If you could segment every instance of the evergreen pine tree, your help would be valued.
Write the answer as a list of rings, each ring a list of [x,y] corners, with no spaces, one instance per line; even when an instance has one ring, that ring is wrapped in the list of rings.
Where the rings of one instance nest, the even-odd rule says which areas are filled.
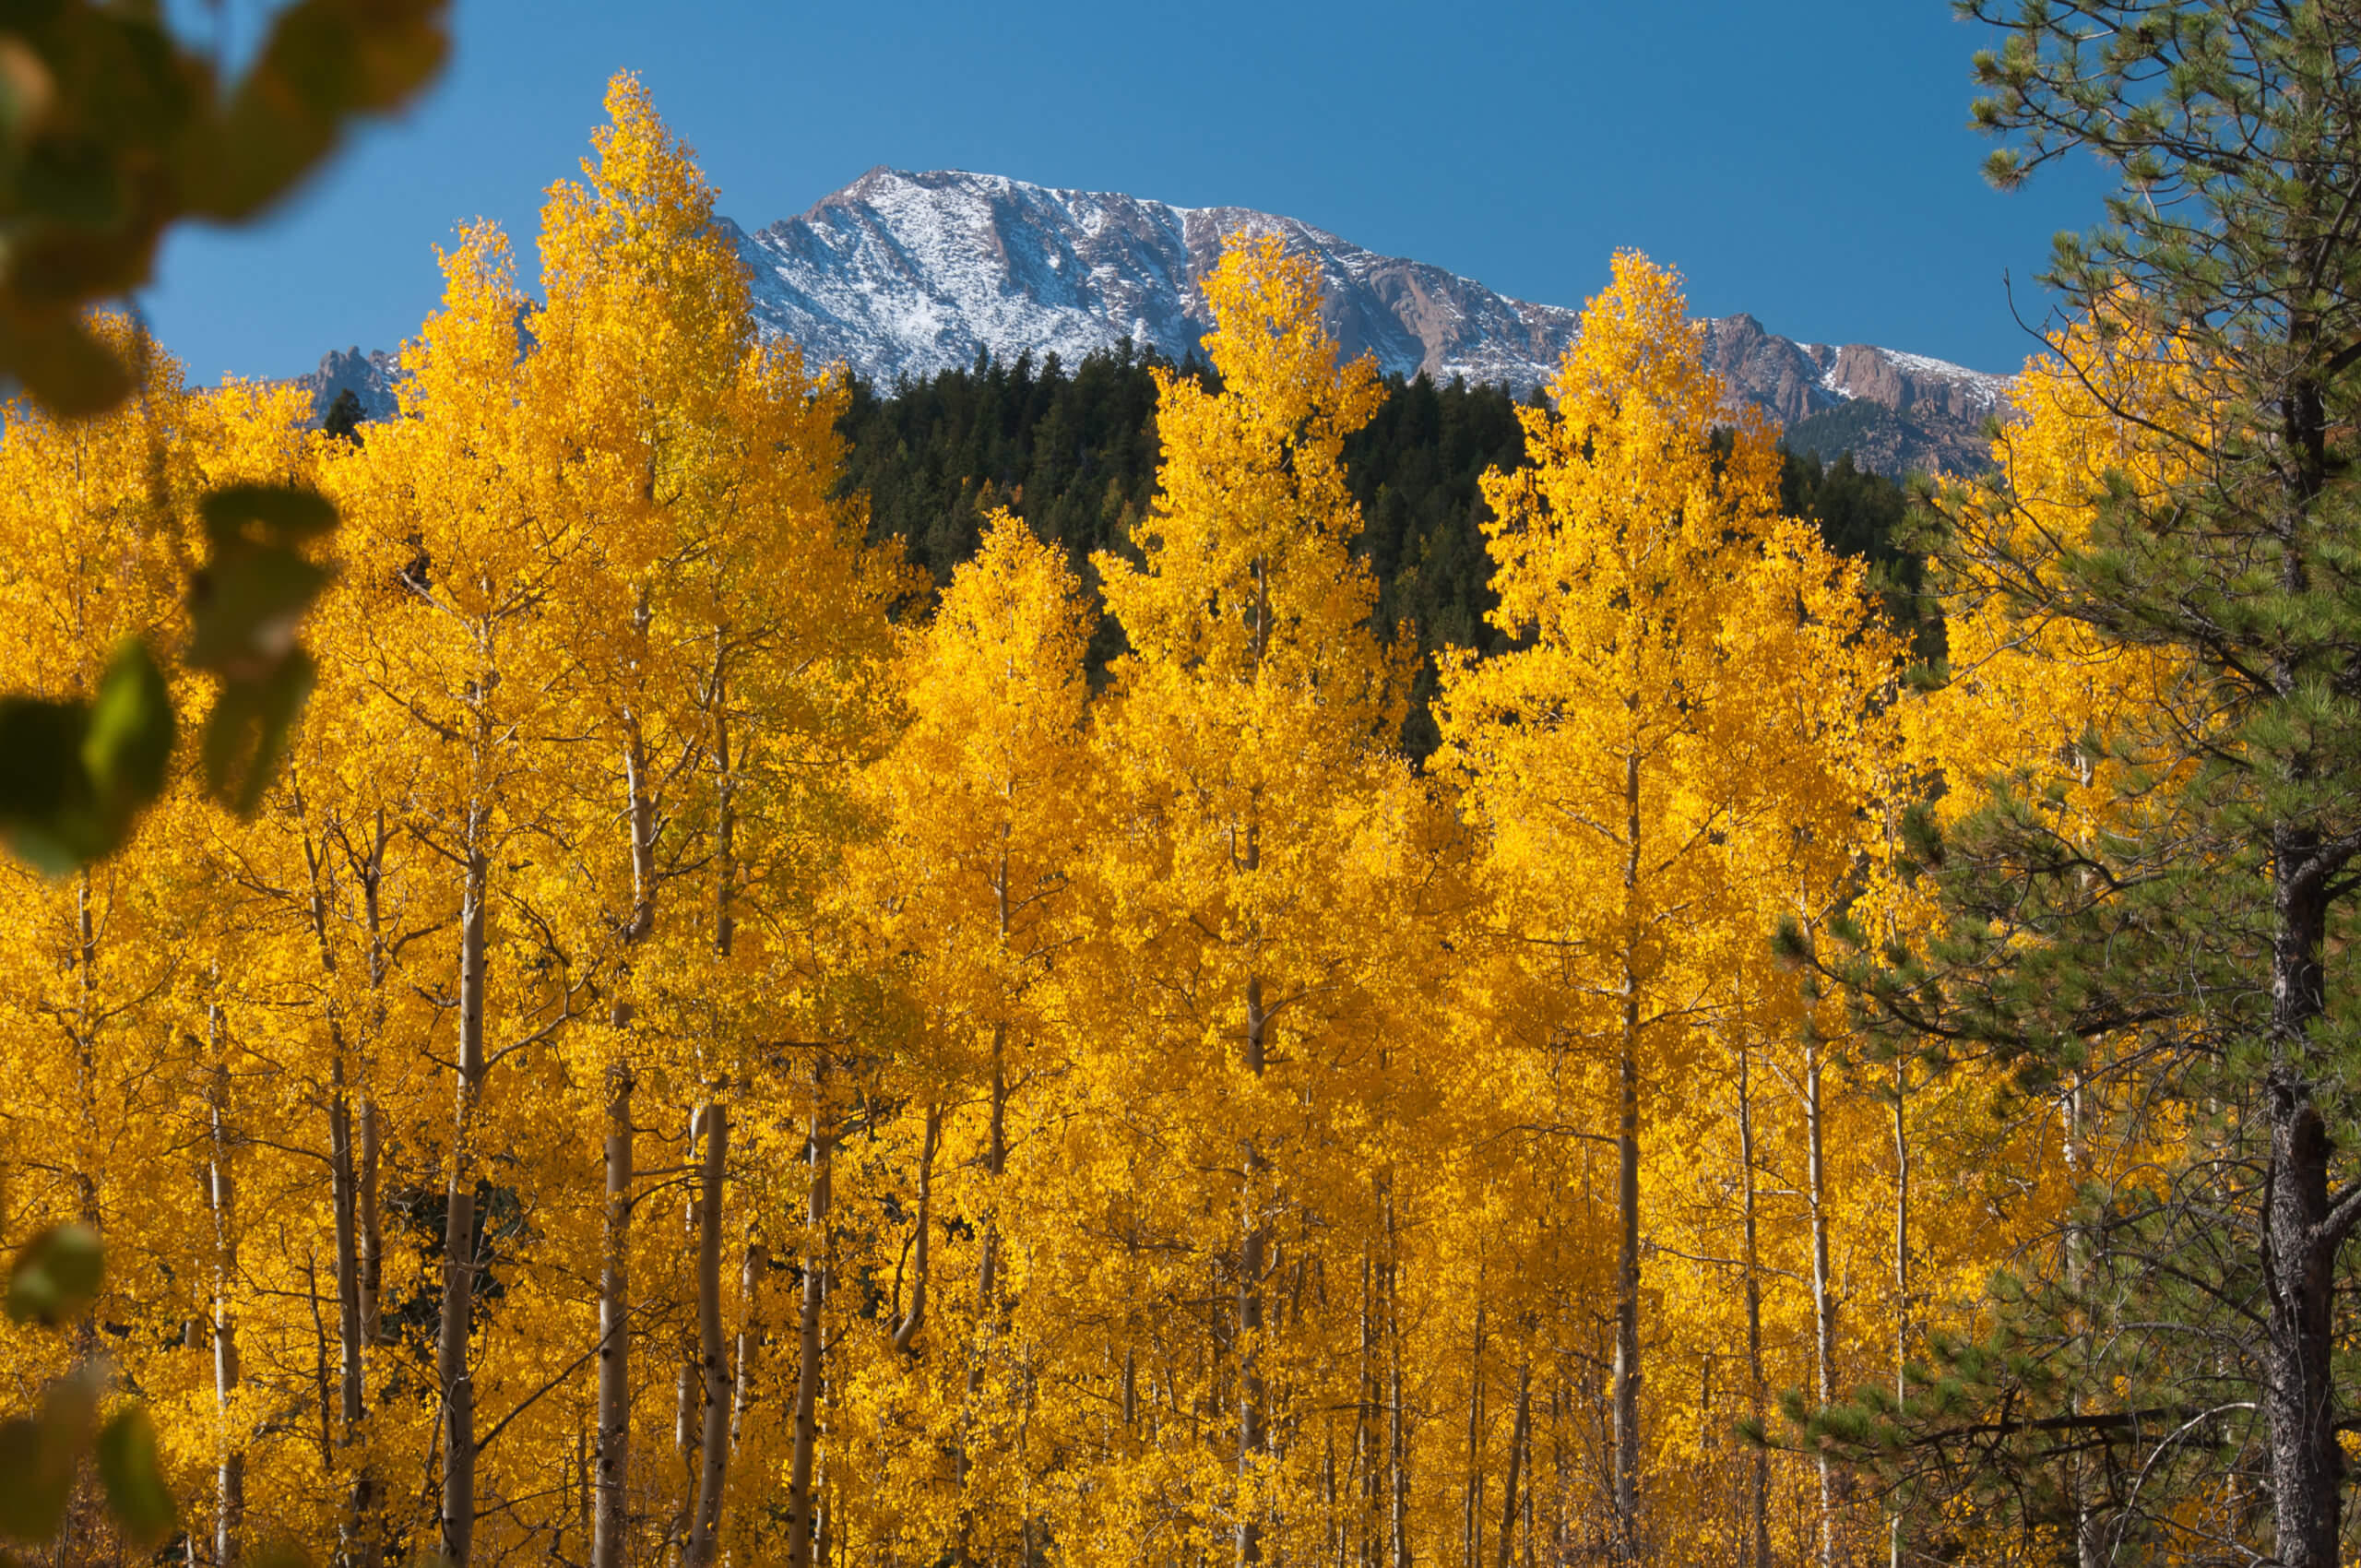
[[[2360,89],[2352,65],[2361,7],[2335,3],[1963,0],[1962,14],[2006,30],[2005,47],[1977,59],[1979,125],[2015,138],[1987,167],[2003,187],[2078,149],[2094,152],[2121,176],[2104,227],[2059,240],[2047,280],[2071,305],[2047,371],[2047,405],[2002,434],[1998,483],[1944,493],[1936,575],[1950,613],[1994,616],[1984,661],[1971,666],[1953,635],[1954,691],[1992,684],[2006,659],[2047,660],[2058,691],[2135,673],[2143,689],[2110,722],[1991,781],[1958,769],[1913,837],[1951,919],[1937,940],[1844,970],[1873,1009],[1910,1039],[2011,1060],[2030,1105],[2048,1104],[2085,1196],[2024,1287],[2003,1286],[1996,1341],[1951,1347],[1914,1400],[1820,1412],[1808,1431],[2022,1514],[2090,1565],[2127,1548],[2182,1561],[2259,1561],[2326,1568],[2344,1553],[2342,1360],[2352,1338],[2348,1244],[2361,1212],[2355,1146],[2361,1009],[2328,958],[2352,940],[2361,855],[2361,497],[2354,477],[2361,364]]]
[[[326,435],[350,442],[356,445],[363,444],[359,429],[368,417],[359,398],[350,386],[339,389],[323,419],[322,429]]]

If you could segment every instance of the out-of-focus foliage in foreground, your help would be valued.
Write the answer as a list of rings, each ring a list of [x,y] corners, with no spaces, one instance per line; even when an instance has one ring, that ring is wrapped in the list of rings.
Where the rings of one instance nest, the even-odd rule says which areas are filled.
[[[255,216],[322,162],[356,116],[400,107],[434,76],[447,52],[444,0],[302,0],[282,9],[244,75],[227,80],[208,54],[173,36],[157,7],[82,0],[15,0],[0,8],[0,376],[15,380],[42,420],[85,420],[141,396],[151,431],[160,431],[145,334],[109,327],[90,308],[147,283],[163,232],[184,218],[239,222]],[[295,546],[334,525],[333,510],[305,492],[241,484],[208,496],[202,506],[208,554],[189,576],[190,667],[215,675],[219,686],[200,745],[209,790],[241,811],[254,806],[310,682],[310,663],[294,640],[295,626],[324,578]],[[59,872],[111,854],[162,787],[178,728],[167,671],[143,641],[125,640],[89,693],[0,698],[0,839],[42,868]],[[159,462],[141,466],[150,514],[167,511]]]

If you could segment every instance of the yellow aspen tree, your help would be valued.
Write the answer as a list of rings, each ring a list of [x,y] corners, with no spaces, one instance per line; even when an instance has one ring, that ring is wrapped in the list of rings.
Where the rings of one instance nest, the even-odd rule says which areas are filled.
[[[909,1051],[891,1068],[889,1093],[919,1123],[908,1256],[868,1365],[847,1370],[876,1409],[868,1419],[875,1475],[900,1495],[880,1510],[900,1517],[901,1550],[915,1555],[973,1551],[978,1535],[1012,1525],[998,1504],[1010,1485],[1002,1412],[1014,1379],[1003,1332],[1009,1223],[1023,1220],[1006,1188],[1013,1095],[1044,1073],[1048,970],[1078,937],[1075,878],[1095,815],[1095,770],[1084,728],[1090,616],[1062,552],[1034,539],[1022,521],[1001,510],[989,517],[976,557],[957,569],[926,624],[905,635],[895,676],[904,723],[892,749],[863,773],[857,793],[875,833],[848,861],[847,890],[915,1014]],[[898,1436],[914,1419],[936,1438],[916,1447]],[[953,1248],[943,1212],[956,1216],[964,1244]],[[956,1455],[948,1475],[938,1472],[938,1453]]]
[[[1260,1562],[1277,1463],[1271,1393],[1276,1340],[1269,1314],[1274,1248],[1298,1214],[1287,1160],[1308,1151],[1325,1093],[1321,1069],[1344,1049],[1336,1034],[1364,997],[1364,934],[1335,919],[1352,899],[1339,885],[1369,871],[1368,837],[1383,835],[1404,672],[1371,626],[1375,583],[1350,548],[1360,523],[1339,465],[1343,438],[1370,417],[1379,393],[1370,362],[1345,363],[1320,322],[1316,270],[1269,236],[1235,242],[1204,286],[1217,327],[1204,341],[1221,391],[1159,372],[1160,498],[1133,536],[1141,563],[1099,554],[1106,602],[1131,643],[1097,731],[1119,814],[1099,876],[1127,1005],[1117,1093],[1159,1105],[1191,1154],[1180,1166],[1234,1170],[1229,1245],[1216,1273],[1231,1297],[1224,1384],[1234,1439],[1234,1481],[1221,1500],[1240,1563]]]
[[[383,1312],[390,1252],[385,1199],[409,1174],[391,1166],[390,1151],[418,1122],[424,1061],[402,1043],[429,1033],[428,968],[409,986],[403,959],[441,923],[440,870],[406,829],[422,799],[421,759],[386,712],[362,656],[392,585],[364,570],[338,572],[305,624],[318,675],[306,722],[296,731],[281,776],[251,822],[216,814],[196,845],[219,913],[216,992],[228,999],[229,1049],[255,1069],[228,1075],[238,1102],[269,1127],[268,1136],[239,1146],[243,1207],[268,1224],[267,1267],[249,1261],[249,1273],[277,1276],[253,1300],[276,1311],[245,1316],[261,1355],[246,1364],[287,1369],[297,1385],[271,1393],[282,1408],[312,1403],[317,1420],[300,1422],[301,1459],[267,1458],[272,1486],[249,1491],[246,1511],[256,1535],[358,1565],[381,1563],[398,1525],[385,1474],[413,1434],[403,1402],[384,1396],[405,1374]],[[198,453],[208,483],[311,480],[319,465],[359,460],[356,447],[298,428],[309,407],[291,389],[271,394],[273,417],[258,422],[237,405],[259,400],[235,386],[210,399],[223,426],[252,425],[250,435]]]
[[[597,1475],[590,1562],[612,1568],[631,1550],[634,1310],[630,1272],[635,1153],[633,952],[656,934],[681,858],[659,852],[659,826],[704,790],[698,765],[711,739],[698,683],[712,651],[710,631],[684,622],[682,587],[713,509],[742,505],[750,481],[730,430],[733,391],[753,343],[741,262],[713,220],[711,190],[635,77],[619,74],[606,95],[610,122],[596,133],[582,183],[553,185],[542,215],[541,260],[547,307],[537,315],[530,374],[530,429],[554,486],[552,502],[581,519],[597,564],[568,578],[572,592],[559,607],[605,759],[590,769],[584,835],[598,844],[599,820],[623,829],[609,874],[587,879],[615,891],[588,910],[592,946],[611,945],[608,1031],[584,1031],[599,1058],[584,1064],[600,1087],[605,1196],[599,1238]],[[706,1096],[693,1119],[706,1133],[707,1169],[692,1210],[704,1218],[695,1273],[697,1352],[679,1368],[682,1400],[704,1399],[703,1420],[682,1432],[699,1454],[684,1561],[711,1562],[726,1483],[731,1366],[720,1345],[719,1234],[727,1102]],[[681,909],[718,953],[727,949],[718,898],[704,920]]]
[[[103,1324],[123,1324],[129,1337],[116,1363],[125,1385],[152,1389],[196,1414],[166,1456],[172,1477],[189,1491],[240,1491],[245,1441],[213,1372],[169,1351],[182,1324],[203,1321],[196,1342],[215,1346],[212,1325],[235,1313],[238,1286],[217,1272],[217,1237],[178,1133],[187,1126],[192,1047],[181,1006],[186,976],[203,968],[208,934],[186,847],[205,807],[193,788],[172,788],[142,822],[137,841],[151,850],[49,876],[19,856],[56,866],[50,846],[17,839],[0,863],[12,913],[0,944],[0,1046],[9,1068],[0,1087],[0,1222],[12,1241],[64,1220],[117,1238],[111,1277],[57,1345],[2,1331],[26,1376],[9,1400],[29,1403],[61,1352],[79,1361],[100,1350]],[[0,608],[12,632],[0,657],[9,689],[82,702],[101,695],[130,642],[165,651],[187,631],[179,586],[198,558],[198,458],[214,424],[203,398],[186,389],[181,368],[124,318],[106,315],[90,325],[109,350],[139,368],[138,390],[114,411],[79,422],[54,419],[17,399],[0,410]],[[85,1492],[69,1506],[55,1549],[62,1560],[95,1559],[113,1550]],[[184,782],[189,759],[184,753],[166,777]]]
[[[1715,1001],[1705,930],[1758,915],[1726,887],[1724,839],[1752,817],[1803,829],[1783,807],[1781,770],[1768,766],[1763,682],[1826,682],[1836,703],[1868,703],[1893,652],[1869,636],[1859,586],[1832,561],[1809,527],[1777,515],[1778,453],[1758,416],[1728,413],[1723,386],[1703,363],[1703,327],[1688,319],[1676,275],[1623,252],[1609,288],[1584,308],[1582,334],[1550,387],[1553,408],[1521,410],[1533,467],[1485,479],[1501,627],[1525,645],[1487,661],[1464,656],[1444,667],[1439,724],[1469,814],[1484,831],[1500,922],[1566,993],[1565,1026],[1598,1051],[1617,1152],[1610,1494],[1615,1553],[1627,1562],[1643,1555],[1642,1390],[1643,1193],[1649,1123],[1682,1104],[1699,1023]],[[1816,661],[1862,649],[1833,671]]]
[[[599,1492],[592,1526],[594,1559],[618,1562],[633,1549],[627,1510],[654,1508],[658,1480],[626,1462],[633,1426],[632,1305],[624,1258],[681,1279],[689,1301],[670,1421],[684,1489],[671,1521],[691,1563],[713,1562],[727,1538],[732,1454],[751,1443],[759,1467],[772,1431],[748,1420],[764,1336],[759,1303],[772,1265],[763,1219],[791,1164],[818,1144],[787,1133],[784,1040],[815,1041],[829,984],[825,905],[851,821],[844,793],[875,739],[888,606],[911,585],[895,545],[872,546],[860,504],[841,498],[843,379],[809,370],[791,342],[757,340],[741,261],[712,215],[713,192],[635,78],[615,77],[583,183],[554,186],[543,213],[543,285],[526,397],[553,506],[580,520],[593,552],[560,600],[600,760],[584,772],[585,843],[599,843],[593,822],[619,824],[623,840],[582,879],[613,895],[576,904],[577,925],[617,934],[598,940],[613,1001],[605,1032],[575,1030],[585,1071],[601,1084],[606,1200],[600,1229]],[[682,1161],[698,1167],[686,1215],[691,1257],[642,1226],[633,1235],[635,1087],[650,1074],[690,1133]],[[739,1255],[738,1333],[726,1321],[724,1251]],[[755,1110],[756,1121],[733,1128],[732,1104]],[[753,1195],[732,1208],[724,1193],[732,1182]],[[808,1518],[790,1480],[788,1515]]]
[[[550,804],[540,777],[552,700],[568,657],[546,638],[544,610],[586,548],[578,522],[534,504],[532,457],[520,424],[525,374],[519,300],[504,238],[477,228],[445,259],[445,304],[405,356],[404,419],[373,427],[364,460],[331,465],[324,473],[345,515],[348,567],[384,595],[355,654],[397,744],[426,755],[422,797],[406,827],[447,866],[445,909],[457,943],[452,970],[435,978],[455,1098],[441,1163],[445,1197],[434,1385],[440,1410],[440,1550],[462,1567],[470,1561],[478,1519],[500,1503],[477,1494],[481,1446],[499,1428],[478,1428],[488,1336],[479,1334],[478,1287],[489,1242],[480,1203],[490,1147],[517,1125],[486,1104],[496,1068],[539,1068],[523,1055],[544,1044],[572,1013],[583,977],[569,970],[526,880],[501,881]]]

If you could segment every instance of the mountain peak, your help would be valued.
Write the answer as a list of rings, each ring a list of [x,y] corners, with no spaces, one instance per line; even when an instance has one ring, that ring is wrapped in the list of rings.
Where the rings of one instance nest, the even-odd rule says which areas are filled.
[[[1232,235],[1274,233],[1320,267],[1327,325],[1347,357],[1370,353],[1384,374],[1505,385],[1521,395],[1549,380],[1578,332],[1578,310],[1516,300],[1434,265],[1379,254],[1299,220],[1240,206],[1190,208],[1115,193],[1048,186],[997,174],[957,170],[908,171],[879,164],[791,219],[749,232],[724,217],[716,220],[750,267],[753,309],[762,330],[797,341],[813,362],[840,362],[867,379],[886,384],[973,365],[980,352],[1003,361],[1055,354],[1068,364],[1128,343],[1185,361],[1213,324],[1200,286]],[[1982,466],[1982,423],[2006,398],[2007,379],[1875,345],[1816,345],[1782,338],[1745,313],[1707,322],[1708,358],[1738,401],[1759,405],[1800,442],[1813,422],[1864,398],[1892,412],[1868,461],[1886,469]],[[312,381],[324,409],[340,385],[355,385],[376,413],[393,366],[367,364],[355,355],[324,362]],[[1858,418],[1821,422],[1823,438],[1869,427]]]
[[[973,363],[980,351],[1003,360],[1055,352],[1068,363],[1126,341],[1182,360],[1212,325],[1200,285],[1233,233],[1275,233],[1320,266],[1328,324],[1347,354],[1371,353],[1383,373],[1508,385],[1521,394],[1548,380],[1577,332],[1577,310],[1513,299],[1437,266],[1375,253],[1299,220],[1242,207],[1188,208],[1121,194],[1048,186],[1001,175],[957,170],[914,172],[877,166],[791,220],[776,222],[742,241],[764,329],[793,338],[817,361],[840,361],[872,380],[917,379]],[[1970,429],[1996,406],[2006,381],[1931,359],[1859,345],[1833,348],[1784,339],[1743,313],[1709,323],[1710,354],[1736,395],[1791,425],[1864,396],[1919,422],[1935,420],[1943,461],[1973,460],[1979,440]]]

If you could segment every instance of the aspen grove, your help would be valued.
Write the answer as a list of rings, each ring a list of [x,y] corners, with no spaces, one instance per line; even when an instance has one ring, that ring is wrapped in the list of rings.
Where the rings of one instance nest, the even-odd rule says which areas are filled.
[[[2167,1078],[2118,1137],[2100,1059],[2047,1076],[1935,1027],[1902,1039],[1832,984],[1843,943],[1898,954],[1938,932],[1929,843],[2006,774],[2070,844],[2125,831],[2127,762],[2087,742],[2131,711],[2199,705],[2185,659],[2000,608],[2035,538],[2083,539],[2117,488],[2171,481],[2173,458],[2126,398],[2037,358],[1983,481],[1942,485],[1965,542],[1937,578],[1952,678],[1922,681],[1864,565],[1780,509],[1777,435],[1714,380],[1675,273],[1627,252],[1524,431],[1528,463],[1484,481],[1501,652],[1440,660],[1430,758],[1401,745],[1418,638],[1380,620],[1341,452],[1386,392],[1323,328],[1316,273],[1271,237],[1235,240],[1206,280],[1208,374],[1159,370],[1157,494],[1124,548],[1076,563],[1003,511],[939,593],[843,482],[846,376],[759,334],[708,184],[633,77],[616,77],[582,178],[550,189],[531,290],[504,234],[476,226],[444,258],[444,300],[404,352],[400,416],[326,435],[299,392],[248,383],[196,391],[122,318],[97,327],[148,367],[130,403],[79,422],[10,404],[0,450],[0,675],[12,689],[87,695],[124,639],[184,640],[202,493],[241,481],[314,489],[341,521],[305,548],[330,581],[299,630],[313,684],[287,756],[249,815],[206,800],[194,743],[126,849],[68,875],[0,863],[0,1234],[76,1221],[104,1238],[105,1282],[63,1337],[3,1324],[10,1414],[88,1355],[152,1416],[186,1562],[682,1564],[843,1568],[1525,1568],[1576,1563],[2072,1560],[2091,1511],[2133,1486],[2109,1438],[2045,1455],[2043,1509],[1861,1455],[1869,1420],[2004,1343],[1987,1281],[2073,1229],[2094,1184],[2135,1191],[2214,1105]],[[55,1562],[143,1561],[85,1499],[66,1513]],[[2156,1503],[2251,1533],[2230,1482]],[[1103,616],[1121,635],[1102,680],[1086,657]]]

